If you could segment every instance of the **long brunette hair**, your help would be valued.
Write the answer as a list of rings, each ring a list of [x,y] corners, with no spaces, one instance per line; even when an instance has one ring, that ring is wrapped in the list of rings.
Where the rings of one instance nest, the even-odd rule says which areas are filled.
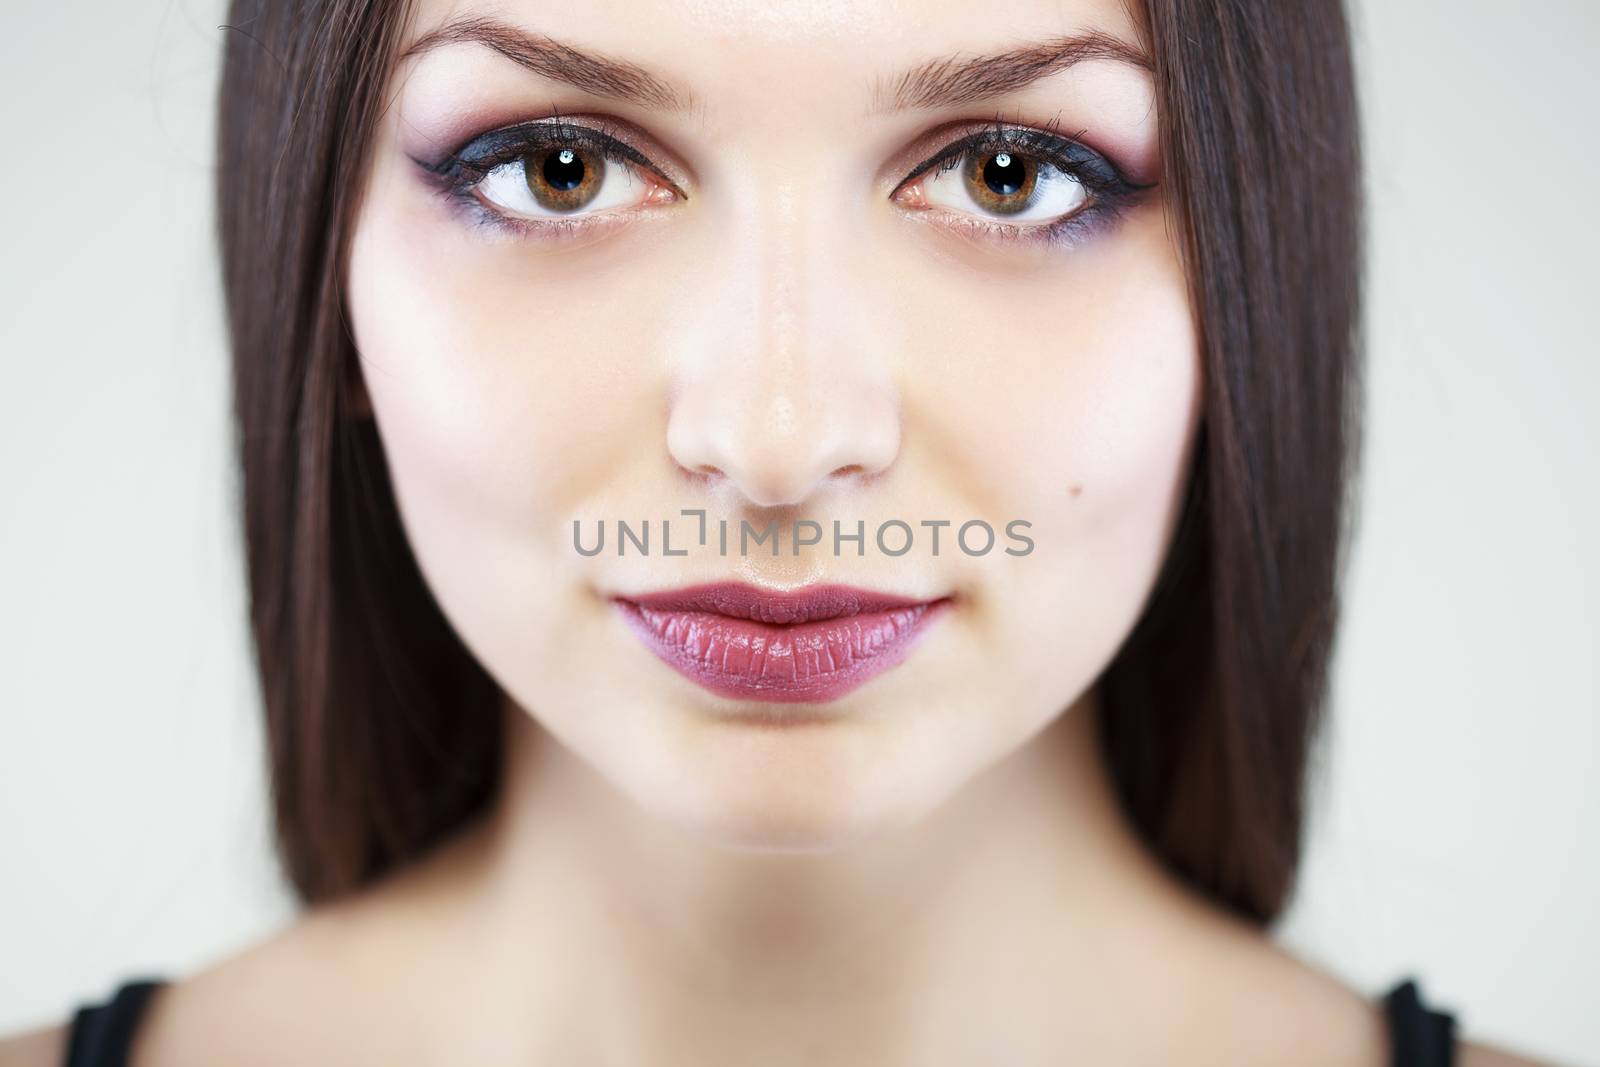
[[[1358,121],[1347,23],[1339,0],[1148,0],[1139,14],[1155,69],[1166,170],[1202,344],[1205,413],[1179,530],[1145,614],[1100,681],[1104,751],[1122,802],[1151,850],[1188,885],[1229,910],[1265,924],[1284,908],[1299,860],[1307,762],[1325,700],[1357,445],[1361,217]],[[373,132],[408,11],[408,0],[235,0],[230,15],[220,101],[218,207],[243,495],[252,630],[265,707],[278,847],[285,874],[306,904],[354,891],[430,848],[484,810],[500,784],[500,690],[456,636],[428,590],[403,532],[375,424],[351,410],[358,363],[341,304],[341,275]]]

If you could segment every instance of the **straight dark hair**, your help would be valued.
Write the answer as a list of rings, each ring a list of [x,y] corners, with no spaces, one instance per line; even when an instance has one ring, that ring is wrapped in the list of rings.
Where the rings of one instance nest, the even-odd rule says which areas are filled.
[[[1179,528],[1145,613],[1099,681],[1104,752],[1121,801],[1148,847],[1187,885],[1229,911],[1266,924],[1285,907],[1300,857],[1307,764],[1324,706],[1357,447],[1361,230],[1359,137],[1348,27],[1339,0],[1148,0],[1139,13],[1157,84],[1168,195],[1173,204],[1201,345],[1205,412]],[[429,849],[485,811],[501,783],[502,725],[499,688],[456,636],[425,584],[402,527],[375,423],[351,407],[360,371],[342,307],[342,271],[387,78],[409,13],[406,0],[235,0],[230,15],[220,99],[218,201],[223,274],[232,352],[252,630],[264,702],[278,847],[283,871],[304,904],[358,890]]]

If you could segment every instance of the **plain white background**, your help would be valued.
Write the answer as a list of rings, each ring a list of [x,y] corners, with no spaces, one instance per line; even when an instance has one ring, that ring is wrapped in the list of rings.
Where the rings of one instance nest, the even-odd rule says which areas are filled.
[[[1335,685],[1335,711],[1314,784],[1314,819],[1300,895],[1279,934],[1293,948],[1372,994],[1414,973],[1430,998],[1457,1012],[1466,1033],[1568,1063],[1600,1065],[1600,789],[1597,785],[1600,500],[1595,473],[1600,352],[1595,340],[1600,173],[1592,118],[1600,97],[1600,7],[1587,0],[1538,0],[1513,6],[1440,0],[1358,0],[1353,12],[1363,75],[1373,239],[1368,460]],[[293,914],[270,857],[257,703],[247,642],[222,332],[210,226],[210,129],[223,5],[213,0],[14,5],[0,39],[6,158],[0,170],[0,475],[0,1032],[55,1020],[134,974],[181,975],[269,933]]]

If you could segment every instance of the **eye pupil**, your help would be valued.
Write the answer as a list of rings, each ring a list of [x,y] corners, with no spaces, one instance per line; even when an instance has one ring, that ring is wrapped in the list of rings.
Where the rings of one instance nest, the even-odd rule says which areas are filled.
[[[570,191],[580,186],[584,180],[584,166],[572,149],[562,149],[548,155],[542,168],[543,178],[552,188],[564,192]]]
[[[989,162],[984,166],[982,174],[985,184],[992,193],[1003,196],[1013,195],[1023,188],[1026,183],[1026,169],[1008,153],[1000,152],[993,155]]]

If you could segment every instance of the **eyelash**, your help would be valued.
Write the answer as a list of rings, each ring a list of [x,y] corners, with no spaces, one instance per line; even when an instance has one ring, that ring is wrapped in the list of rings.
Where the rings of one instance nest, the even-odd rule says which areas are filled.
[[[961,212],[940,211],[955,220],[949,224],[991,240],[1035,242],[1049,247],[1075,243],[1111,226],[1142,192],[1154,187],[1131,182],[1111,161],[1076,138],[1036,128],[1008,125],[997,119],[980,131],[958,138],[921,163],[893,189],[892,197],[925,176],[954,169],[971,153],[1011,152],[1036,164],[1048,165],[1080,183],[1090,197],[1086,204],[1065,217],[1043,225],[1007,223]],[[622,220],[638,212],[638,207],[599,212],[569,220],[508,215],[476,194],[478,186],[493,169],[559,146],[577,146],[590,150],[608,162],[645,174],[652,183],[663,183],[680,199],[687,198],[670,178],[604,124],[575,123],[557,118],[498,129],[480,135],[436,162],[415,160],[472,222],[492,230],[536,238],[559,239]]]

